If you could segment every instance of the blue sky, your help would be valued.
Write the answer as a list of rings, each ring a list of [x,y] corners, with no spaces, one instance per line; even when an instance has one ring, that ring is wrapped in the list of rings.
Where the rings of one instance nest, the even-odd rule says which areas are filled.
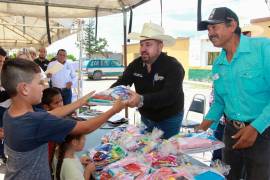
[[[163,26],[165,29],[165,33],[177,37],[185,37],[197,35],[199,33],[207,33],[205,32],[197,32],[196,27],[197,0],[163,0]],[[202,0],[202,19],[207,19],[212,9],[216,7],[226,6],[230,8],[238,14],[240,21],[240,26],[242,26],[249,23],[250,19],[252,19],[270,16],[270,12],[264,0]],[[121,52],[121,46],[123,43],[123,30],[122,26],[123,19],[122,14],[113,15],[99,18],[98,31],[98,36],[101,37],[106,38],[109,44],[108,50],[115,52]],[[160,24],[161,19],[160,12],[160,0],[150,0],[150,1],[136,8],[133,12],[133,24],[132,31],[140,33],[143,23],[150,22]],[[74,54],[77,58],[79,55],[79,49],[75,46],[76,35],[74,35],[52,44],[48,49],[48,53],[52,53],[61,48],[67,49],[68,53]]]

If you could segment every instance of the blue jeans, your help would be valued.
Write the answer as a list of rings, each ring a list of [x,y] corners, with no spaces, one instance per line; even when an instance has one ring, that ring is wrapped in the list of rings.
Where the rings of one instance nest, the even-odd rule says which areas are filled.
[[[161,121],[156,122],[149,119],[143,116],[141,116],[141,121],[146,125],[146,129],[145,130],[149,132],[152,132],[153,128],[155,127],[163,131],[164,132],[163,137],[164,139],[168,139],[173,136],[179,133],[182,122],[183,116],[183,112],[181,112],[176,115],[170,117]]]
[[[63,99],[63,103],[64,105],[69,104],[71,103],[72,99],[72,90],[67,88],[63,88],[62,90],[61,88],[61,94]]]

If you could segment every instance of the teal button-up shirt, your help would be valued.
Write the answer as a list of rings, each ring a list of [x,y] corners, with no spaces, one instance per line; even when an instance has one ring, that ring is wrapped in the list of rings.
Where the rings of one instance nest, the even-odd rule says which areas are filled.
[[[230,63],[227,61],[225,50],[222,50],[220,56],[215,60],[212,71],[214,87],[214,101],[210,109],[205,118],[205,119],[218,122],[224,111],[228,118],[228,119],[246,122],[251,122],[251,124],[259,133],[263,133],[266,128],[270,126],[270,39],[264,38],[251,38],[241,35],[239,45]]]

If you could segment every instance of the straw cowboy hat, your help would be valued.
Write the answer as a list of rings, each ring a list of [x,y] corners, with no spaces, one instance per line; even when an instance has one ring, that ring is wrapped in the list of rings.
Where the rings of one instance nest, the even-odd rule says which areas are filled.
[[[150,39],[158,40],[162,41],[164,45],[169,46],[171,46],[175,44],[175,40],[172,36],[166,35],[164,33],[164,29],[160,26],[156,24],[152,23],[145,23],[141,32],[142,33],[138,33],[132,32],[134,33],[129,33],[128,38],[132,40],[138,40],[140,41]]]

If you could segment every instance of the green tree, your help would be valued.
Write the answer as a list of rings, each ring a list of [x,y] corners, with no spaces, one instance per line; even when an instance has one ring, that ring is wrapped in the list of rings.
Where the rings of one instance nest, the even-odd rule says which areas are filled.
[[[88,25],[87,23],[84,29],[84,34],[83,47],[85,51],[89,56],[90,57],[94,54],[103,54],[106,52],[106,48],[108,45],[108,43],[106,39],[105,38],[101,38],[95,39],[95,24],[93,20],[89,20],[89,21]]]
[[[52,59],[57,55],[55,54],[47,54],[47,58],[50,62],[51,60]]]
[[[72,54],[68,54],[67,57],[67,59],[69,59],[73,61],[76,61],[76,57]]]

